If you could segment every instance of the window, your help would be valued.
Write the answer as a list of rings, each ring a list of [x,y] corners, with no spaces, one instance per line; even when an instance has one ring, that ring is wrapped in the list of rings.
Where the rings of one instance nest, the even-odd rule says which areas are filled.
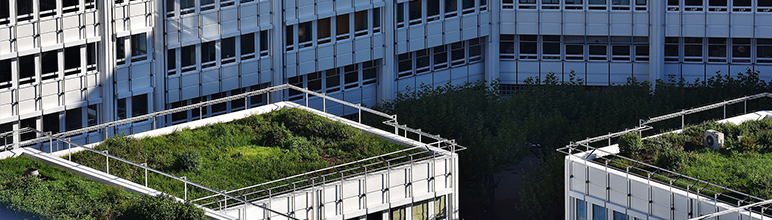
[[[56,113],[52,113],[44,115],[43,114],[42,121],[42,131],[45,132],[50,132],[53,134],[59,133],[60,131],[60,123],[59,112],[54,112]],[[36,127],[32,127],[30,128],[34,128]]]
[[[649,61],[649,41],[648,37],[634,37],[633,40],[635,51],[635,61]]]
[[[684,38],[684,62],[703,62],[703,38],[697,38],[688,37]]]
[[[8,19],[10,16],[10,12],[9,1],[0,1],[0,25],[5,24],[9,23]]]
[[[317,30],[318,44],[323,44],[331,42],[331,29],[330,22],[331,18],[325,18],[317,21]]]
[[[613,220],[628,220],[627,215],[624,213],[619,212],[617,211],[613,211]]]
[[[727,39],[725,38],[709,38],[708,41],[708,62],[726,62],[727,52]]]
[[[512,0],[502,0],[502,9],[514,9],[514,1]]]
[[[611,37],[612,46],[611,48],[612,56],[612,60],[624,60],[628,61],[630,60],[631,48],[631,40],[633,40],[629,37]]]
[[[542,0],[542,9],[560,9],[560,1],[558,0]]]
[[[79,3],[79,1],[77,0],[63,0],[62,3],[63,13],[67,13],[74,12],[78,11]]]
[[[396,12],[397,28],[401,28],[405,26],[405,15],[404,11],[405,7],[405,3],[398,3],[396,8]]]
[[[545,35],[543,36],[542,37],[542,59],[549,60],[558,60],[561,58],[560,43],[560,36],[554,35]]]
[[[435,210],[435,219],[438,220],[443,220],[447,218],[446,196],[440,196],[442,197],[437,197],[434,203],[435,207],[434,212]]]
[[[193,70],[196,70],[196,46],[194,45],[189,45],[191,46],[182,47],[181,50],[181,62],[181,68],[182,68],[181,72],[185,72]]]
[[[132,99],[132,108],[131,117],[135,117],[147,114],[148,112],[148,94],[141,94],[143,95],[133,96]]]
[[[445,4],[445,18],[455,17],[457,14],[458,9],[457,6],[457,0],[444,0]]]
[[[772,12],[772,1],[766,0],[757,0],[757,11],[760,12]]]
[[[587,41],[589,45],[588,48],[589,60],[604,61],[608,59],[607,54],[608,38],[606,37],[587,37]]]
[[[443,69],[449,66],[447,64],[448,58],[447,47],[443,45],[441,45],[433,48],[434,64],[434,70]]]
[[[372,23],[373,29],[373,33],[376,33],[381,31],[380,26],[381,28],[381,21],[380,8],[377,8],[373,9],[373,14],[372,19],[373,17]]]
[[[747,38],[734,38],[736,39],[732,39],[732,62],[735,63],[750,63],[751,51],[751,39]]]
[[[568,60],[584,60],[584,37],[582,36],[566,36],[564,37],[565,45],[565,52],[566,54],[565,59]]]
[[[355,37],[367,35],[368,33],[368,11],[359,11],[354,14],[354,19]],[[310,27],[309,25],[309,29],[310,31]]]
[[[451,44],[451,64],[452,66],[461,65],[465,64],[466,60],[465,53],[465,47],[464,42],[459,42]]]
[[[462,13],[465,14],[474,13],[475,11],[475,5],[474,0],[462,0]]]
[[[246,105],[246,100],[245,98],[243,99],[237,99],[229,102],[230,104],[231,111],[239,110],[240,109],[244,109]],[[242,89],[235,89],[230,91],[230,95],[233,96],[238,95],[244,93],[244,90]]]
[[[313,46],[313,32],[312,28],[313,28],[312,22],[307,22],[299,24],[297,33],[299,44],[299,48],[304,48]]]
[[[116,115],[119,120],[128,118],[127,117],[127,107],[126,98],[121,98],[123,99],[118,99],[118,101],[116,103]]]
[[[11,82],[12,76],[11,77],[12,71],[12,64],[11,60],[0,60],[0,89],[8,88],[11,86]]]
[[[647,0],[635,0],[635,10],[647,10]]]
[[[99,124],[99,120],[98,113],[99,111],[98,104],[92,104],[94,105],[89,105],[87,108],[86,114],[87,116],[87,126],[91,127]]]
[[[37,129],[37,118],[32,118],[24,119],[20,121],[19,126],[19,128],[30,128]],[[33,139],[37,136],[35,132],[28,132],[20,134],[20,138],[22,142],[28,140]],[[58,126],[58,122],[57,120],[57,124]]]
[[[18,60],[19,69],[18,73],[19,77],[19,84],[25,84],[34,82],[34,78],[36,74],[35,55],[27,55],[29,56],[20,57]]]
[[[519,0],[519,9],[536,9],[536,0]]]
[[[679,1],[681,0],[667,0],[667,11],[679,11],[680,9],[680,5]]]
[[[11,123],[6,123],[4,124],[0,124],[0,133],[3,133],[13,131],[13,124]],[[9,135],[7,136],[3,136],[1,141],[0,144],[5,145],[11,144],[14,143],[13,136],[14,135]]]
[[[772,63],[772,39],[762,39],[760,38],[755,40],[757,40],[757,63]]]
[[[583,8],[583,1],[581,0],[565,0],[565,9],[578,10],[584,9]]]
[[[74,109],[66,110],[65,115],[65,129],[66,131],[70,131],[78,129],[83,128],[83,113],[82,108],[76,108]]]
[[[372,61],[368,61],[363,63],[362,66],[362,84],[364,85],[375,84],[377,81],[377,75],[378,69],[377,69],[380,63],[380,60],[374,60]]]
[[[612,6],[612,10],[630,10],[630,0],[611,0]]]
[[[144,60],[147,58],[147,41],[145,32],[140,34],[134,35],[131,36],[131,44],[132,62],[134,62]]]
[[[270,53],[270,45],[269,47],[270,38],[268,30],[264,30],[260,32],[260,56],[268,56]]]
[[[323,85],[322,87],[323,72],[315,72],[306,75],[307,79],[308,86],[308,89],[317,92],[322,92]]]
[[[406,211],[405,207],[396,207],[398,208],[393,208],[390,210],[391,216],[391,220],[406,220]]]
[[[432,21],[439,20],[440,12],[440,0],[428,0],[427,3],[427,21]]]
[[[285,30],[285,43],[286,43],[285,47],[286,51],[290,51],[294,50],[294,36],[295,38],[294,29],[295,25],[289,25],[291,26],[287,26]]]
[[[59,65],[58,64],[58,51],[48,51],[42,53],[40,62],[41,74],[41,79],[46,80],[56,78],[58,77],[58,73],[57,75]]]
[[[235,62],[236,53],[235,48],[235,37],[232,37],[228,38],[222,39],[220,44],[222,64],[225,64]]]
[[[81,50],[80,46],[72,46],[74,47],[65,48],[64,52],[65,70],[65,75],[79,74],[80,60],[80,50]]]
[[[428,203],[429,202],[426,201],[422,202],[414,203],[412,207],[412,219],[415,220],[428,220],[429,215],[428,212]]]
[[[330,69],[325,72],[326,78],[326,92],[329,93],[335,92],[340,90],[340,74],[335,70],[337,69]]]
[[[40,17],[43,17],[52,16],[56,14],[56,0],[39,0]]]
[[[213,9],[215,8],[215,4],[214,6],[215,1],[213,0],[200,0],[200,10],[203,11]]]
[[[665,40],[665,61],[679,61],[679,38],[675,37],[666,37]]]
[[[121,38],[117,38],[115,46],[116,48],[116,56],[117,64],[120,65],[125,64],[126,52],[125,41],[126,41],[128,37],[119,37]]]
[[[708,4],[710,12],[711,11],[727,11],[727,0],[708,0]],[[697,1],[695,0],[686,0],[687,2],[690,1]]]
[[[415,60],[416,64],[416,74],[418,74],[431,71],[430,70],[430,62],[429,55],[430,57],[429,49],[422,49],[424,50],[419,50],[415,52],[415,56],[416,56]]]
[[[240,45],[240,50],[242,58],[240,59],[245,60],[250,59],[255,57],[255,34],[253,33],[249,33],[247,34],[241,35],[240,40],[241,40]]]
[[[87,56],[87,71],[93,71],[97,69],[97,58],[96,58],[98,54],[97,49],[97,43],[88,43],[86,48]]]
[[[588,9],[593,10],[606,10],[606,4],[607,6],[606,0],[588,0]]]
[[[344,14],[342,15],[338,15],[336,18],[336,39],[339,40],[343,40],[348,39],[350,38],[349,33],[350,32],[349,25],[349,16],[348,14]]]
[[[398,55],[398,72],[400,73],[398,77],[402,77],[412,75],[413,66],[412,65],[413,61],[411,57],[411,53],[406,53]]]
[[[593,204],[592,215],[593,213],[593,220],[607,220],[607,216],[606,209],[605,207],[599,205]]]
[[[167,73],[168,75],[172,75],[176,74],[176,56],[175,49],[171,49],[167,51]]]
[[[202,108],[193,109],[191,112],[192,119],[193,118],[200,118],[207,114],[208,114],[208,107],[200,107]],[[206,100],[205,96],[202,101],[202,99],[201,97],[197,97],[190,100],[190,104],[193,105],[194,105]]]
[[[418,24],[422,23],[422,0],[411,0],[409,3],[409,24],[412,25]]]
[[[206,42],[201,44],[201,68],[205,68],[215,66],[216,64],[216,44],[215,40],[210,42]]]
[[[535,35],[522,35],[518,38],[520,38],[520,42],[519,46],[520,52],[520,59],[537,59],[538,50],[537,47],[537,36]]]
[[[514,35],[513,35],[504,34],[500,35],[500,58],[503,59],[514,59],[515,57],[515,42]]]
[[[18,0],[16,1],[18,20],[20,21],[24,21],[32,19],[33,5],[33,0]]]
[[[469,62],[474,62],[483,60],[482,59],[482,43],[485,43],[484,42],[483,38],[476,38],[468,41],[469,49]]]
[[[186,14],[191,13],[195,11],[194,6],[195,8],[195,0],[179,0],[180,10],[181,10],[180,14]]]
[[[226,112],[227,110],[227,102],[223,102],[221,103],[213,104],[211,107],[213,116],[214,115],[218,115]],[[216,93],[211,95],[210,97],[211,97],[210,101],[220,99],[227,96],[227,92],[222,92],[220,93]],[[301,83],[300,87],[303,87]]]
[[[249,97],[250,101],[250,106],[254,106],[261,105],[267,103],[266,96],[263,94],[258,94],[260,95],[256,95]],[[262,83],[264,84],[255,85],[250,87],[250,91],[257,91],[263,88],[265,88],[269,87],[270,83]]]
[[[343,67],[344,71],[345,89],[348,89],[358,87],[359,77],[359,68],[358,64],[352,64],[354,65],[350,65]]]
[[[576,199],[575,208],[576,206],[575,212],[576,210],[575,214],[576,220],[586,220],[587,218],[586,202],[585,201],[580,199]]]
[[[188,116],[187,111],[183,111],[183,112],[172,113],[171,117],[172,123],[180,122],[183,121],[187,120]],[[171,103],[170,107],[171,109],[178,108],[185,106],[185,102],[187,101],[181,101],[177,102]],[[196,109],[194,109],[194,111],[199,111]]]
[[[166,2],[166,7],[167,17],[169,17],[174,16],[175,4],[175,0],[165,0]]]

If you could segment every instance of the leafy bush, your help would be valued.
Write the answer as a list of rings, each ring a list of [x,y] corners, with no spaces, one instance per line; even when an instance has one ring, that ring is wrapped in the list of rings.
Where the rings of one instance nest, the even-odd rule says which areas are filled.
[[[688,154],[681,148],[663,148],[655,157],[655,164],[660,167],[670,170],[674,170],[679,168],[684,165],[684,164],[688,159]]]
[[[620,154],[627,157],[633,158],[637,158],[643,150],[643,144],[640,137],[637,133],[633,132],[631,133],[627,133],[623,135],[619,138],[618,145],[619,143]]]
[[[204,219],[205,216],[203,210],[197,208],[191,203],[179,203],[173,197],[163,194],[156,196],[142,195],[136,202],[132,203],[121,216],[116,219],[121,220],[133,220],[137,219],[156,220],[168,220],[172,219],[177,220],[195,220]]]
[[[180,171],[196,171],[200,169],[201,165],[201,159],[198,153],[195,151],[189,150],[191,151],[186,151],[177,156],[174,163],[175,164],[175,168]]]

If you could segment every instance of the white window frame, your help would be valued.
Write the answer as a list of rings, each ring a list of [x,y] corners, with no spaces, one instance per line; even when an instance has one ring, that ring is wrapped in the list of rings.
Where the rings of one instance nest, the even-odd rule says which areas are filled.
[[[535,10],[537,9],[537,5],[539,1],[539,0],[517,0],[518,10]],[[527,2],[522,2],[525,1]]]
[[[564,0],[539,0],[539,2],[541,5],[540,9],[541,8],[543,10],[559,10],[561,9],[561,5]],[[545,3],[545,1],[557,1],[557,3]]]
[[[706,0],[703,4],[707,7],[708,7],[709,12],[721,12],[726,13],[729,11],[728,9],[731,3],[731,1],[727,0],[727,5],[725,6],[710,6],[710,0]]]
[[[756,38],[754,40],[756,44],[755,43],[756,50],[756,54],[754,54],[756,57],[756,62],[754,63],[761,64],[767,64],[772,63],[772,57],[759,57],[758,55],[759,51],[759,47],[763,46],[765,47],[769,47],[772,51],[772,39],[766,38],[762,40],[765,40],[769,42],[765,44],[760,44],[758,40],[760,39]]]
[[[560,1],[564,4],[564,8],[567,10],[583,10],[584,8],[584,4],[586,1],[587,0],[582,0],[582,2],[578,4],[575,4],[575,2],[573,2],[570,4],[565,2],[565,0],[562,0],[564,1]]]
[[[612,10],[618,11],[621,10],[627,11],[631,10],[631,5],[634,4],[634,0],[628,0],[628,4],[620,4],[615,4],[615,1],[623,1],[625,0],[608,0],[610,1]]]
[[[589,2],[593,0],[586,0],[587,2],[587,9],[590,10],[608,10],[608,5],[609,5],[611,0],[602,0],[606,3],[604,4],[592,4]]]

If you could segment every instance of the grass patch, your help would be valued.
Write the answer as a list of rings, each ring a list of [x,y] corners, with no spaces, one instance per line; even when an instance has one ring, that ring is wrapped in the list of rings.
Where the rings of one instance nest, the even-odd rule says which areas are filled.
[[[30,214],[36,217],[44,219],[204,219],[203,210],[196,208],[191,204],[178,203],[169,197],[154,197],[126,192],[120,188],[101,184],[58,167],[53,166],[25,157],[0,160],[0,204],[5,204],[10,209]],[[30,176],[22,176],[27,168],[38,169],[43,179]]]
[[[287,108],[264,114],[254,115],[227,123],[218,123],[194,129],[186,129],[162,136],[137,139],[125,137],[117,137],[106,140],[94,149],[107,150],[111,154],[139,163],[147,162],[150,167],[178,176],[185,176],[191,181],[219,190],[229,190],[265,182],[399,150],[405,147],[368,134],[339,122],[336,122],[296,108]],[[182,198],[184,193],[183,183],[158,175],[150,175],[149,186]],[[110,173],[120,177],[144,184],[144,171],[118,162],[110,162]],[[94,153],[84,151],[72,155],[73,161],[98,169],[105,170],[105,158]],[[187,193],[190,200],[211,194],[207,192],[194,190]]]

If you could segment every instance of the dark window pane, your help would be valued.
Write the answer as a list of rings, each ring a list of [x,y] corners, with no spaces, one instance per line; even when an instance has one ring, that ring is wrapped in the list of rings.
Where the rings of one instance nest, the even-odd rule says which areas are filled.
[[[148,112],[148,95],[146,94],[136,96],[132,97],[132,117],[135,117],[147,114]]]
[[[19,78],[26,78],[35,76],[36,72],[35,59],[35,55],[27,55],[29,56],[20,57],[18,61],[19,63]]]
[[[97,57],[96,43],[90,43],[88,44],[87,45],[87,63],[88,65],[92,65],[97,63],[96,57]]]
[[[338,15],[336,18],[337,31],[336,33],[337,35],[341,35],[348,34],[349,32],[349,16],[348,14],[344,14],[342,15]]]
[[[196,60],[195,45],[191,45],[191,46],[182,47],[181,52],[181,67],[186,67],[191,66],[196,64]]]
[[[116,115],[120,121],[121,118],[122,119],[126,119],[127,117],[127,107],[126,98],[118,99],[118,100],[116,104]]]
[[[55,134],[60,132],[60,123],[59,112],[55,112],[57,113],[53,113],[45,115],[44,115],[42,119],[43,121],[43,132],[51,132]],[[32,127],[30,128],[34,128],[36,127]]]
[[[17,11],[18,15],[24,15],[29,14],[33,12],[33,1],[31,0],[17,0]]]
[[[317,21],[317,34],[319,39],[322,39],[329,38],[331,33],[331,24],[330,22],[331,18],[325,18]]]
[[[139,56],[147,54],[147,42],[146,35],[147,34],[143,33],[142,34],[132,35],[131,38],[131,46],[132,46],[131,50],[132,56]]]
[[[41,74],[54,73],[58,71],[58,51],[49,51],[41,54]]]
[[[414,20],[421,19],[422,15],[422,1],[420,0],[413,0],[409,2],[409,12],[410,20]]]
[[[214,41],[211,42],[201,43],[201,59],[202,64],[204,63],[211,62],[216,60],[216,45]]]
[[[98,116],[99,112],[98,105],[96,104],[92,105],[89,105],[86,113],[88,118],[87,119],[88,126],[94,126],[98,124],[99,124],[99,120]]]
[[[64,52],[65,52],[64,56],[65,62],[65,69],[71,69],[80,67],[80,50],[81,50],[80,46],[73,46],[75,47],[66,48]]]
[[[37,126],[37,118],[28,118],[30,119],[25,119],[20,121],[19,127],[20,129],[27,128],[38,129]],[[25,141],[28,140],[33,139],[37,136],[35,132],[25,132],[27,133],[23,133],[20,135],[21,141]],[[58,124],[58,117],[57,119],[57,126]],[[58,132],[58,126],[56,129],[57,129]]]
[[[229,37],[231,38],[222,39],[221,44],[221,53],[222,59],[226,59],[235,57],[235,37]]]
[[[8,82],[12,79],[11,74],[12,68],[12,64],[11,60],[0,60],[0,83],[3,83]]]
[[[255,52],[255,35],[254,33],[251,33],[242,35],[240,39],[241,41],[240,47],[241,45],[241,54],[244,55],[251,54]]]
[[[68,131],[79,129],[83,127],[82,116],[82,108],[77,108],[75,109],[67,110],[65,113],[65,130]]]

